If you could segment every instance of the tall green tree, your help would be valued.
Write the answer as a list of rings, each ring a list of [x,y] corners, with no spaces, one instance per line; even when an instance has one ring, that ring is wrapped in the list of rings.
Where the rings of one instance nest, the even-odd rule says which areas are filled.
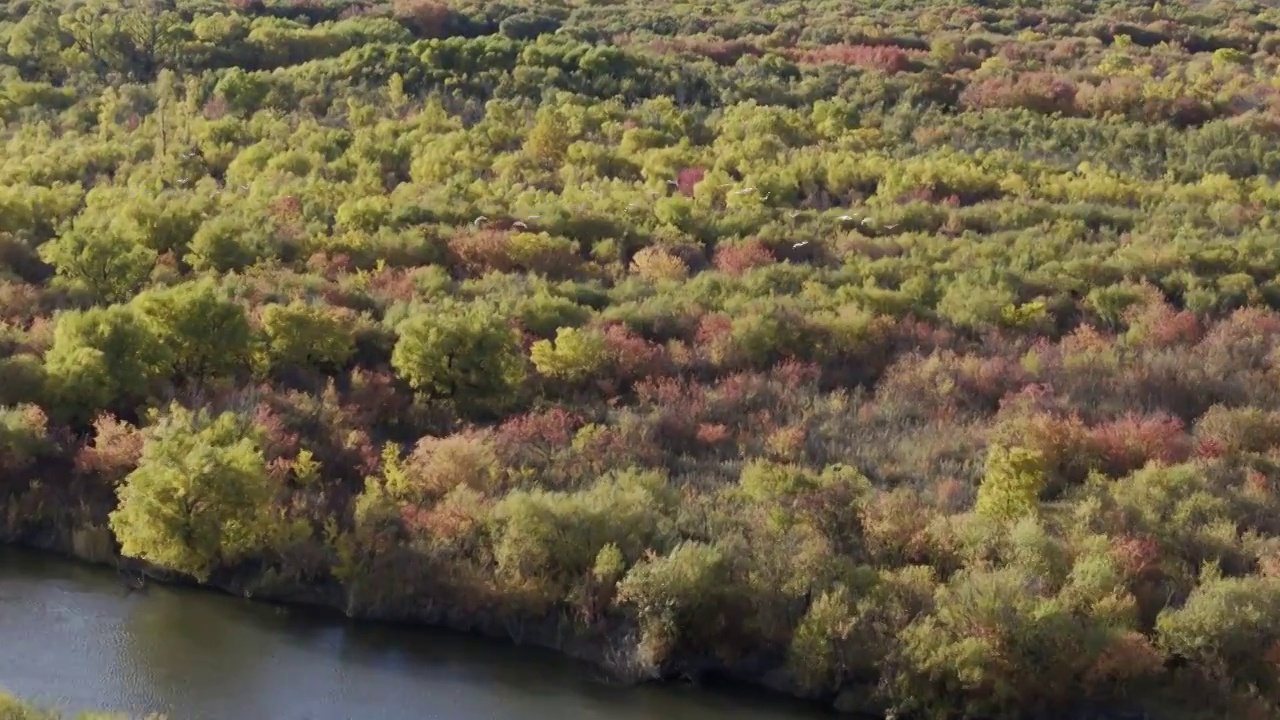
[[[40,247],[39,252],[41,259],[55,267],[56,274],[74,285],[88,290],[97,299],[108,303],[125,301],[135,293],[147,279],[156,262],[157,254],[154,250],[110,234],[83,232],[72,230]]]
[[[59,406],[73,417],[84,419],[101,409],[140,402],[146,397],[153,382],[162,376],[169,366],[170,356],[133,309],[124,305],[63,313],[58,318],[52,345],[44,357],[49,386]]]
[[[431,398],[452,398],[463,404],[501,402],[514,392],[527,374],[517,332],[510,327],[506,319],[486,306],[474,304],[450,304],[434,312],[416,315],[402,322],[398,329],[399,337],[392,354],[392,366],[416,390]]]
[[[270,509],[274,488],[269,477],[260,438],[251,424],[230,412],[213,417],[204,411],[193,412],[175,405],[146,431],[146,440],[138,468],[128,475],[118,491],[119,508],[110,515],[110,526],[120,542],[122,554],[187,574],[203,582],[217,568],[232,565],[249,557],[268,553],[288,537],[289,527]]]
[[[132,303],[144,325],[169,354],[172,369],[177,377],[185,379],[205,379],[233,375],[247,365],[250,354],[251,330],[244,307],[225,296],[210,278],[167,288],[150,290],[138,296]]]

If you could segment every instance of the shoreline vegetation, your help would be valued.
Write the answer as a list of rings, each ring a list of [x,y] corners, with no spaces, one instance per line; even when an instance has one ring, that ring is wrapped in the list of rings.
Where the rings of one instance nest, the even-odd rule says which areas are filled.
[[[0,720],[135,720],[125,715],[113,713],[91,712],[93,711],[70,714],[24,702],[0,689]],[[164,716],[152,715],[137,720],[168,720]]]
[[[1280,718],[1280,148],[1280,10],[1252,2],[888,2],[858,8],[838,0],[509,0],[5,0],[0,11],[0,542],[57,549],[86,559],[251,596],[332,606],[351,616],[422,622],[554,647],[634,681],[720,676],[854,712],[905,718]]]

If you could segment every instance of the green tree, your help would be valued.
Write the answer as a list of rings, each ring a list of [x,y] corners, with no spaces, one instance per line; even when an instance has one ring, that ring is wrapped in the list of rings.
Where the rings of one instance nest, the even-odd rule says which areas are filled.
[[[157,253],[150,248],[121,239],[111,234],[83,232],[72,230],[40,247],[39,252],[41,259],[53,266],[58,276],[88,290],[98,299],[109,303],[125,301],[135,293],[147,279],[156,261]]]
[[[1273,693],[1280,683],[1276,675],[1274,653],[1280,641],[1280,577],[1225,578],[1211,566],[1181,608],[1163,610],[1157,621],[1158,642],[1171,653],[1193,662],[1216,678],[1243,687],[1251,685]]]
[[[79,419],[85,419],[98,410],[119,404],[140,402],[146,397],[153,382],[162,376],[169,365],[170,356],[132,308],[125,306],[110,307],[64,313],[58,317],[52,345],[45,356],[45,367],[51,392],[62,409]]]
[[[609,361],[608,350],[603,335],[595,331],[576,328],[559,328],[554,341],[540,340],[533,343],[530,353],[532,362],[539,373],[547,377],[573,382],[581,381],[598,373]]]
[[[264,340],[264,363],[274,369],[320,365],[342,367],[355,351],[352,327],[328,308],[296,301],[285,305],[275,304],[267,306],[262,312],[262,333]]]
[[[414,389],[431,398],[451,398],[466,403],[498,400],[514,392],[524,378],[525,366],[518,335],[500,315],[479,304],[451,305],[420,314],[403,321],[398,328],[399,337],[392,354],[392,366]]]
[[[991,447],[988,452],[984,477],[978,491],[976,510],[982,514],[1008,522],[1038,512],[1039,496],[1045,484],[1046,472],[1044,455],[1036,450],[1019,447],[1009,448],[997,445]]]
[[[233,374],[246,365],[250,354],[251,331],[244,307],[223,295],[210,278],[168,288],[150,290],[138,296],[132,303],[142,322],[169,354],[172,369],[180,378],[203,379]]]
[[[554,168],[561,166],[573,140],[568,122],[564,116],[558,109],[549,107],[540,111],[533,127],[526,138],[524,146],[525,152],[545,167]]]
[[[138,467],[128,475],[118,491],[119,508],[110,514],[110,525],[120,542],[122,553],[205,581],[216,568],[232,565],[245,559],[270,553],[284,538],[285,527],[272,507],[273,488],[257,431],[240,417],[228,412],[212,418],[206,411],[193,412],[175,405],[146,431],[146,440]]]
[[[238,216],[220,215],[204,222],[191,238],[190,251],[182,258],[195,269],[227,272],[246,268],[271,255],[270,243],[260,225]]]

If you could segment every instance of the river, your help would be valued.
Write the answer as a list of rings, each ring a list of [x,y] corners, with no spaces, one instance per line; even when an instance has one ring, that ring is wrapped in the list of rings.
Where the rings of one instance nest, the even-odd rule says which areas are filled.
[[[311,610],[273,606],[209,592],[152,585],[142,592],[130,592],[113,571],[10,548],[0,548],[0,686],[24,699],[69,710],[112,710],[138,714],[163,711],[173,720],[710,720],[805,720],[824,716],[810,709],[742,690],[722,694],[686,686],[619,689],[594,682],[595,672],[550,653],[442,631],[355,622]]]

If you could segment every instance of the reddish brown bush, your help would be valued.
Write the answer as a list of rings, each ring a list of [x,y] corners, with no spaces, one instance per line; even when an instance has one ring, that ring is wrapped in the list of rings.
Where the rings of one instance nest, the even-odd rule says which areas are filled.
[[[1203,332],[1199,321],[1193,313],[1187,310],[1177,311],[1163,298],[1153,298],[1153,300],[1127,313],[1126,317],[1129,327],[1128,339],[1142,346],[1161,347],[1192,344],[1199,341]]]
[[[690,54],[705,57],[720,65],[732,65],[745,56],[760,57],[764,51],[747,41],[691,38],[661,38],[649,44],[650,50],[660,54]]]
[[[993,108],[1023,108],[1045,114],[1060,113],[1069,114],[1075,111],[1076,84],[1067,78],[1053,73],[1023,73],[1015,77],[1001,77],[978,80],[971,84],[961,93],[960,102],[965,108],[978,110]]]
[[[713,261],[716,268],[722,272],[735,277],[741,276],[749,270],[755,268],[773,264],[776,260],[772,252],[759,239],[753,238],[743,242],[717,246]]]
[[[452,20],[452,12],[446,4],[437,0],[393,0],[392,7],[393,15],[413,31],[417,36],[425,38],[438,38],[446,35]]]
[[[1113,476],[1122,476],[1141,468],[1149,461],[1170,464],[1182,462],[1190,456],[1193,444],[1181,421],[1165,414],[1142,416],[1130,414],[1092,428],[1089,432],[1089,441],[1097,456],[1103,463],[1105,472]]]
[[[615,364],[615,370],[619,378],[626,382],[667,372],[670,364],[664,347],[644,339],[619,322],[605,326],[604,335],[605,345]]]
[[[724,443],[732,437],[732,433],[726,425],[715,423],[701,423],[698,425],[696,437],[700,443],[710,446],[718,446]]]
[[[577,431],[584,423],[580,415],[558,407],[539,412],[533,412],[509,418],[500,425],[494,436],[494,447],[502,461],[510,466],[542,465],[550,462],[555,453],[568,447]]]
[[[1160,551],[1158,543],[1150,537],[1135,535],[1125,535],[1112,539],[1110,554],[1128,578],[1132,580],[1148,579],[1159,571]]]
[[[706,172],[704,168],[697,167],[682,169],[677,175],[676,181],[678,192],[687,197],[693,197],[695,186],[702,181],[705,176]]]
[[[447,244],[453,266],[473,276],[483,275],[491,271],[508,272],[515,270],[515,264],[510,255],[509,236],[506,231],[490,229],[464,231],[450,239]]]
[[[1127,631],[1113,636],[1108,644],[1096,658],[1086,672],[1085,681],[1090,688],[1102,692],[1112,692],[1117,688],[1140,678],[1156,677],[1164,668],[1164,656],[1142,633]]]
[[[809,49],[792,51],[790,55],[796,62],[810,64],[835,63],[860,67],[890,74],[905,72],[911,68],[911,55],[904,49],[893,46],[853,45],[838,44]]]
[[[76,453],[75,466],[77,472],[85,474],[96,474],[108,483],[117,483],[136,468],[141,455],[145,440],[140,430],[128,423],[119,420],[113,415],[103,413],[93,421],[94,438],[92,443],[81,447]]]

